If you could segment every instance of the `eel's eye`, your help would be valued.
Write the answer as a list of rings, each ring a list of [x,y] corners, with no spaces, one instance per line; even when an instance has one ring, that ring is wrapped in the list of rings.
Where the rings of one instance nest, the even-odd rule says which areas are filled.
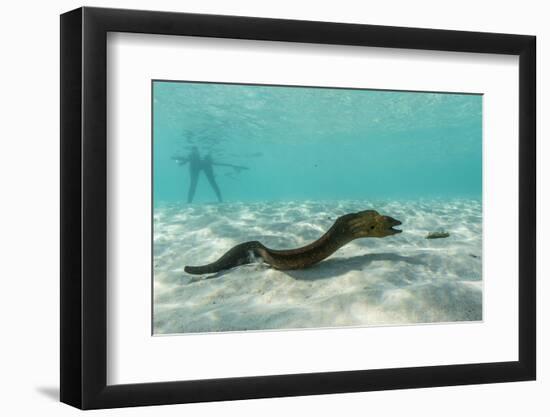
[[[374,225],[371,225],[370,229],[372,230],[376,227]]]

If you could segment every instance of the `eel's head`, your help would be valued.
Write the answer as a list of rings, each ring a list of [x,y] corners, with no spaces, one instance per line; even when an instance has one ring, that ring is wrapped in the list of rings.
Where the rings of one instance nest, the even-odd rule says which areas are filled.
[[[360,212],[354,213],[344,216],[347,230],[349,231],[353,239],[371,237],[385,237],[400,233],[403,231],[392,227],[402,225],[400,221],[388,216],[379,214],[376,210],[366,210]]]

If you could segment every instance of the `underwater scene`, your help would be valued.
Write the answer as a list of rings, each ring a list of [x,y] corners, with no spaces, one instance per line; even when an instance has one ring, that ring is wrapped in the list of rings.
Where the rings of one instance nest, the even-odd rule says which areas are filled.
[[[482,321],[482,94],[471,94],[239,84],[154,80],[152,87],[153,210],[153,335],[172,334]]]

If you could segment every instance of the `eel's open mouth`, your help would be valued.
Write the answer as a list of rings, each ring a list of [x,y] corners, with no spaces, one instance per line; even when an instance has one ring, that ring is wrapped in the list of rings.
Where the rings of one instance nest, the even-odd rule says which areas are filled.
[[[391,219],[390,226],[388,230],[392,232],[392,234],[397,234],[402,232],[402,230],[400,229],[396,229],[393,227],[401,225],[403,223],[400,221],[395,219]]]

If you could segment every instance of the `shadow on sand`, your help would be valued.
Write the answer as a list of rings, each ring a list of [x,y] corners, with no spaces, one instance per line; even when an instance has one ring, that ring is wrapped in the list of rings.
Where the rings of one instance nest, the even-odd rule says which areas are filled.
[[[416,265],[423,265],[422,255],[412,256],[404,256],[393,253],[375,253],[355,256],[347,258],[336,258],[326,260],[307,269],[300,270],[284,271],[284,273],[298,280],[317,280],[333,278],[335,276],[351,271],[359,271],[369,266],[371,263],[379,261],[404,262]]]

